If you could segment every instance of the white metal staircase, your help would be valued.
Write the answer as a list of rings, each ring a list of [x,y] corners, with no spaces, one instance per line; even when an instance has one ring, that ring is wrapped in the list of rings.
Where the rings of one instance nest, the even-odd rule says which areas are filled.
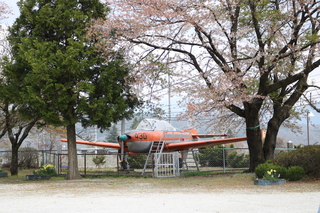
[[[165,142],[163,141],[152,141],[152,143],[150,147],[149,152],[146,159],[142,173],[142,175],[145,175],[147,169],[152,169],[152,166],[157,164],[158,163],[161,156],[160,154],[162,153],[163,149],[165,145]],[[160,155],[156,155],[157,157],[153,157],[156,156],[153,154],[158,154]]]
[[[187,155],[185,159],[183,159],[182,166],[182,171],[190,171],[190,168],[194,168],[198,171],[200,171],[199,166],[199,158],[198,153],[199,155],[199,150],[197,149],[189,149],[185,154]]]

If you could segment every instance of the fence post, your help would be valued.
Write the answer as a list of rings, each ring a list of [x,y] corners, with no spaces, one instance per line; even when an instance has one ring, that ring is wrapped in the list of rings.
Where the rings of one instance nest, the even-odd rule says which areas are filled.
[[[86,175],[86,152],[84,155],[84,175]]]
[[[43,165],[45,165],[44,152],[44,150],[41,150],[42,158],[42,162],[40,166],[41,167]]]
[[[58,170],[58,172],[59,176],[61,171],[60,170],[61,164],[60,166],[60,162],[61,158],[60,160],[60,154],[58,152],[57,156],[58,154],[58,166],[57,164]]]
[[[223,173],[226,173],[226,162],[225,153],[225,149],[224,144],[222,148],[223,154]]]

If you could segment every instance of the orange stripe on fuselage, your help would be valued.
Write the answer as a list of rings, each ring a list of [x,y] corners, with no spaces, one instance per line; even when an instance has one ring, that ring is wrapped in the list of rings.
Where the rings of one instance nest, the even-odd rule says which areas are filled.
[[[129,139],[125,142],[140,141],[167,141],[165,142],[174,141],[179,141],[190,140],[192,139],[192,135],[190,132],[178,131],[159,131],[155,130],[153,131],[139,131],[128,134],[130,139]]]

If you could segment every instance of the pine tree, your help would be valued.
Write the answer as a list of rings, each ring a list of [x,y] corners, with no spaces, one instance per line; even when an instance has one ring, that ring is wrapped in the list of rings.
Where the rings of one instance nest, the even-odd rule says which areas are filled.
[[[18,76],[21,80],[21,94],[24,101],[45,121],[49,124],[67,127],[68,151],[68,170],[67,179],[75,179],[80,178],[77,164],[75,123],[80,122],[86,127],[96,124],[101,130],[105,129],[115,122],[131,115],[133,110],[138,104],[137,98],[130,93],[128,85],[125,81],[129,71],[124,64],[121,54],[109,51],[106,55],[95,47],[106,40],[89,37],[88,28],[94,24],[93,20],[104,19],[108,8],[97,0],[76,1],[66,0],[27,0],[19,2],[20,16],[9,30],[9,40],[12,46],[13,57],[14,61],[11,65],[11,76]]]
[[[117,143],[117,137],[119,134],[119,133],[118,129],[116,125],[112,125],[111,130],[109,132],[108,136],[106,138],[107,142],[112,142]]]

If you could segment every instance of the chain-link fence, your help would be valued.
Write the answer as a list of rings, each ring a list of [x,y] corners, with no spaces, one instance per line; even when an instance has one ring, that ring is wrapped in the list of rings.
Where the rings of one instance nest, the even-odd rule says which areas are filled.
[[[41,166],[49,163],[53,165],[56,160],[57,156],[52,153],[57,153],[54,151],[55,152],[50,152],[46,150],[38,150],[31,148],[32,149],[26,148],[28,149],[23,149],[23,151],[19,151],[18,154],[18,165],[21,169],[30,168],[36,168],[34,169],[41,167]],[[0,151],[0,168],[8,168],[10,167],[12,152],[11,154],[11,150],[8,150],[4,151]]]
[[[183,154],[179,153],[179,166],[181,172],[200,171],[210,171],[227,172],[248,169],[250,161],[248,148],[206,148],[204,149],[195,149]],[[103,175],[122,172],[119,165],[120,154],[114,153],[98,154],[90,153],[78,154],[78,166],[81,175]],[[68,166],[68,156],[66,151],[60,152],[58,155],[57,151],[53,151],[37,150],[35,155],[34,151],[28,153],[25,151],[19,152],[19,166],[23,168],[38,168],[42,165],[49,164],[55,165],[58,174],[66,174]],[[125,171],[138,174],[147,173],[143,171],[146,162],[147,156],[145,153],[138,156],[126,156],[129,166]],[[10,167],[11,151],[0,151],[0,167]],[[275,156],[282,152],[287,152],[293,149],[275,149]],[[152,167],[147,172],[152,172]]]

